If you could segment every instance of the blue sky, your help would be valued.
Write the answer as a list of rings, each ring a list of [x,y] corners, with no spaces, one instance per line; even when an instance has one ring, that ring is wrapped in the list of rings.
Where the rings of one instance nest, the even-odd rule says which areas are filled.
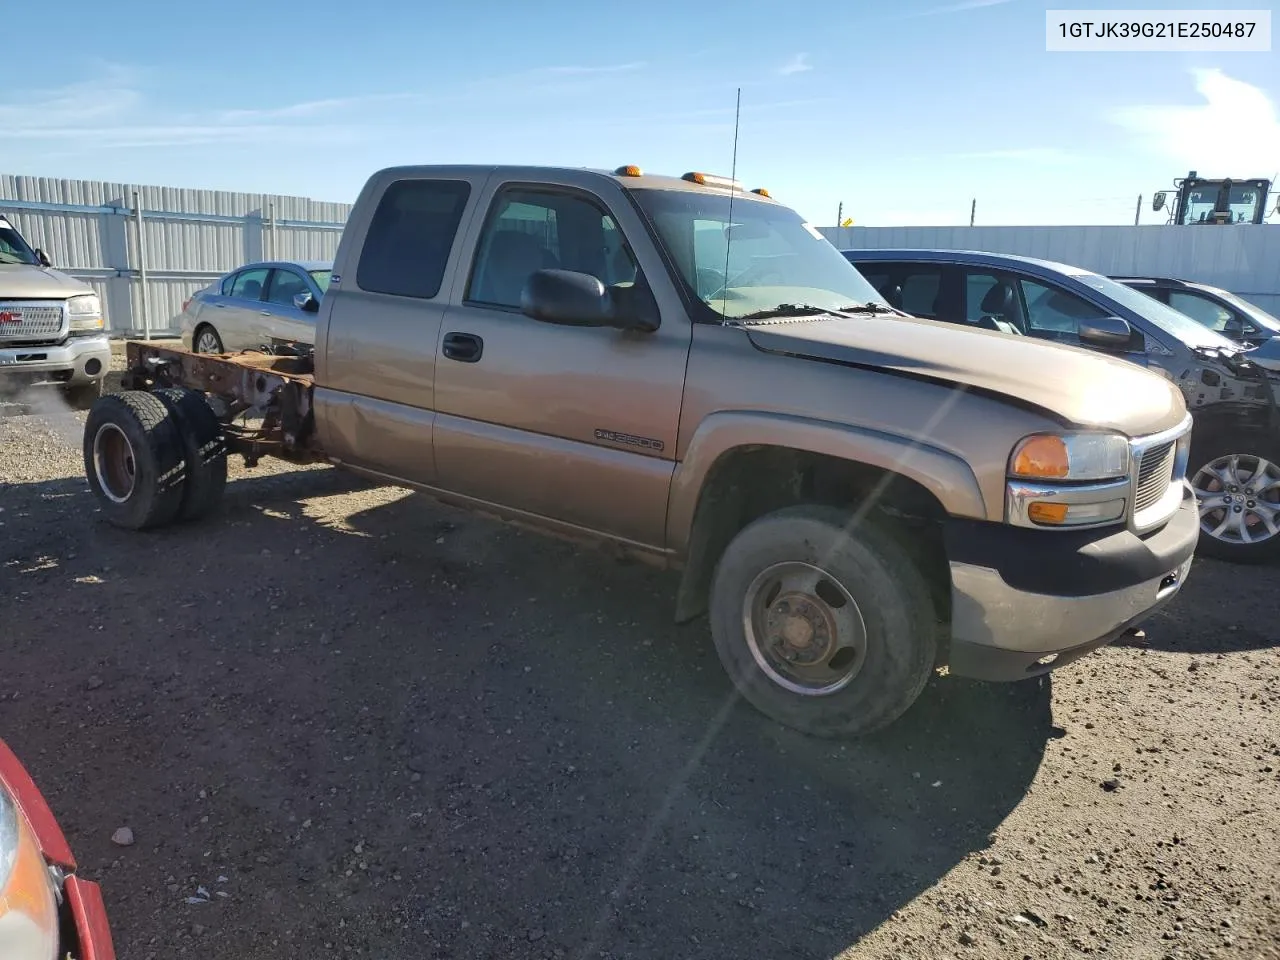
[[[607,167],[633,162],[652,172],[730,172],[735,88],[743,89],[737,174],[750,187],[762,186],[821,226],[835,223],[837,203],[861,225],[965,224],[975,197],[978,223],[1131,223],[1136,202],[1193,168],[1205,176],[1271,177],[1280,167],[1280,77],[1275,54],[1046,53],[1044,10],[1107,4],[1013,0],[861,0],[607,3],[479,0],[447,6],[403,0],[227,0],[217,5],[128,0],[60,0],[55,19],[77,38],[51,62],[10,70],[0,96],[0,172],[299,195],[348,202],[377,167],[414,162],[515,162]],[[47,4],[5,4],[5,35],[38,37],[52,25]],[[1197,1],[1196,9],[1267,5]],[[1168,7],[1131,0],[1112,7]],[[1142,222],[1164,220],[1147,209]]]

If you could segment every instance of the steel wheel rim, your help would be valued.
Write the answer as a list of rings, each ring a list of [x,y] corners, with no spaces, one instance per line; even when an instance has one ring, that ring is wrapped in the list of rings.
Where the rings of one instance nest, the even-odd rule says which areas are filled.
[[[867,640],[865,621],[851,594],[834,576],[814,565],[794,560],[769,566],[754,578],[743,600],[743,625],[748,647],[757,666],[774,684],[801,696],[828,696],[845,688],[860,672],[866,660]]]
[[[1201,531],[1223,543],[1242,546],[1269,541],[1280,533],[1280,465],[1254,454],[1228,454],[1211,461],[1200,468],[1194,476],[1192,483],[1198,502]]]
[[[100,488],[105,496],[114,503],[123,504],[132,496],[136,483],[136,461],[131,443],[122,430],[114,424],[103,424],[95,434],[93,446],[93,457],[95,474]]]
[[[197,340],[196,349],[196,353],[215,354],[220,353],[220,346],[216,334],[212,331],[207,329],[202,331]]]

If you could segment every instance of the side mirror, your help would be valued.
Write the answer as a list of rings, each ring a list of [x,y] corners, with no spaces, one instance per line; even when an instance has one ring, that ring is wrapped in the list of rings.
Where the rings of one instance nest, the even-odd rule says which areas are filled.
[[[319,309],[319,303],[310,292],[298,294],[293,297],[293,305],[298,309],[308,313],[316,313]]]
[[[546,269],[537,271],[530,276],[522,292],[521,309],[524,314],[538,321],[558,325],[586,327],[606,327],[647,332],[657,329],[656,319],[645,314],[630,297],[618,297],[594,275],[574,271]]]
[[[1078,335],[1082,344],[1108,350],[1119,350],[1127,348],[1133,340],[1133,330],[1123,318],[1113,316],[1078,321]]]
[[[40,265],[46,267],[51,267],[51,262],[49,258],[42,249],[35,249],[34,253]]]

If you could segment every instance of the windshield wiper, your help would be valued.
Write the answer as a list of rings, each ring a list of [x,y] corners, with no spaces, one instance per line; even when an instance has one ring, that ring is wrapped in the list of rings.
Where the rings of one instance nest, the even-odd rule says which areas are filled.
[[[886,304],[880,303],[874,301],[870,301],[865,303],[846,306],[839,308],[839,313],[867,313],[871,314],[884,313],[890,313],[904,315],[903,312]]]
[[[806,304],[780,304],[775,307],[748,314],[736,319],[740,321],[760,320],[783,317],[798,317],[822,315],[841,317],[846,315],[837,310]]]
[[[901,313],[897,310],[884,304],[872,301],[864,304],[857,304],[835,308],[826,308],[808,304],[780,304],[775,307],[745,315],[737,319],[741,322],[786,317],[798,317],[824,315],[852,320],[854,314]]]

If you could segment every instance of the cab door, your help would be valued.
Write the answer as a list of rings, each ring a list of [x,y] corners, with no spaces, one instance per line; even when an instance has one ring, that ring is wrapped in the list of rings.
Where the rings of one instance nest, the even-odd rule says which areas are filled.
[[[647,285],[662,268],[651,245],[644,247],[652,261],[642,269],[635,252],[637,237],[647,240],[642,222],[619,188],[605,180],[599,194],[576,186],[498,182],[489,187],[484,220],[477,220],[474,252],[441,328],[435,387],[437,469],[441,487],[502,507],[649,546],[663,545],[668,489],[672,477],[685,370],[691,342],[691,323],[683,312],[663,315],[657,331],[643,333],[604,328],[553,326],[521,314],[520,294],[529,276],[539,269],[565,269],[591,274],[608,286]]]
[[[457,239],[471,200],[488,173],[459,169],[429,177],[393,171],[367,184],[355,208],[359,217],[347,224],[317,325],[315,404],[325,450],[338,461],[411,483],[432,485],[436,477],[433,447],[436,351],[446,311],[450,278],[458,265]]]

